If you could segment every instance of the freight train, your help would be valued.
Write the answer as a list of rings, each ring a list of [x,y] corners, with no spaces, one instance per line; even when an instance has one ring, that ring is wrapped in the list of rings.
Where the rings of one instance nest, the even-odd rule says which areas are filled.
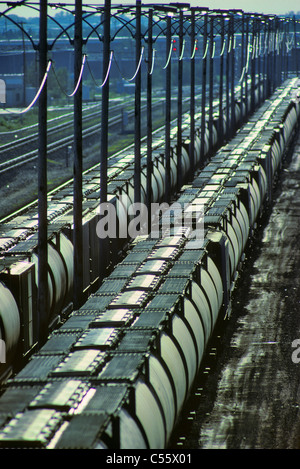
[[[37,313],[38,253],[38,209],[36,204],[5,219],[0,225],[0,339],[4,341],[6,356],[5,364],[0,364],[0,382],[16,370],[16,366],[22,366],[39,345],[43,331],[39,331]],[[46,322],[50,332],[72,309],[74,268],[73,237],[74,228],[73,215],[73,181],[70,181],[49,194],[47,211],[48,223],[48,306]],[[98,164],[83,174],[83,242],[84,246],[83,265],[83,289],[85,298],[91,293],[99,281],[118,261],[118,256],[126,247],[126,239],[115,239],[108,245],[107,265],[103,266],[104,260],[100,253],[100,245],[96,230],[99,217],[100,183],[100,170]],[[115,205],[119,222],[119,232],[128,225],[128,207],[132,204],[134,196],[134,148],[131,146],[108,159],[108,201]],[[152,145],[153,153],[153,163],[151,183],[152,188],[151,201],[155,203],[164,200],[165,192],[165,132],[163,128],[154,132]],[[201,155],[201,111],[195,113],[195,166],[203,165],[208,154],[211,141],[214,149],[222,144],[217,135],[221,133],[218,112],[218,102],[214,107],[214,121],[211,128],[206,121],[203,155]],[[172,193],[177,189],[177,121],[175,118],[170,129],[171,147],[170,176]],[[186,180],[189,168],[189,129],[190,117],[188,113],[183,116],[182,181]],[[141,203],[146,201],[147,169],[146,160],[147,146],[144,140],[141,150]],[[236,104],[236,124],[241,122],[244,105]],[[227,128],[226,119],[222,121],[223,131],[222,135],[226,135]],[[237,87],[235,96],[240,96],[240,91]],[[259,94],[257,88],[255,97],[257,103]],[[209,133],[210,129],[212,133],[211,140]]]
[[[72,289],[72,201],[70,188],[66,186],[52,195],[49,204],[49,335],[47,342],[30,356],[26,364],[5,381],[0,399],[0,447],[73,449],[85,448],[112,449],[165,448],[198,372],[211,336],[217,323],[230,315],[230,299],[245,249],[265,205],[271,197],[274,179],[297,128],[300,106],[293,98],[299,82],[294,79],[285,82],[250,118],[229,142],[214,154],[193,180],[182,187],[176,201],[193,224],[197,207],[203,207],[203,238],[191,237],[184,225],[181,229],[176,222],[177,211],[161,215],[161,224],[167,214],[170,221],[169,230],[157,238],[147,234],[130,241],[126,255],[110,272],[100,286],[88,296],[86,302],[76,311],[68,311]],[[1,314],[1,337],[6,345],[7,359],[13,364],[16,353],[24,356],[32,350],[36,341],[33,307],[35,301],[36,237],[37,217],[29,211],[2,227]],[[98,194],[98,178],[92,169],[85,174],[84,197],[84,230],[86,253],[85,285],[88,292],[99,275],[99,240],[96,235]],[[121,153],[114,158],[109,167],[111,179],[109,189],[110,199],[117,209],[119,224],[128,223],[127,205],[133,202],[133,155]],[[152,201],[163,201],[165,173],[164,155],[159,152],[164,137],[158,133],[154,142],[152,188]],[[182,158],[184,171],[189,171],[189,145],[183,138]],[[172,186],[176,186],[176,146],[174,142],[172,157]],[[198,132],[195,139],[196,160],[200,164],[200,140]],[[217,146],[219,124],[216,117],[213,127]],[[237,122],[241,119],[241,105],[236,104]],[[112,241],[110,248],[113,254],[116,247]],[[146,177],[142,171],[142,187]]]

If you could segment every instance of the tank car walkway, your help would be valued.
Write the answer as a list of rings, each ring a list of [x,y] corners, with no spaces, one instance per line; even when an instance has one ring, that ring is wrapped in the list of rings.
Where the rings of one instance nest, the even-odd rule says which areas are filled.
[[[300,202],[299,194],[300,182],[300,135],[298,135],[292,155],[287,158],[274,195],[274,204],[259,230],[257,241],[249,253],[242,277],[236,290],[231,318],[221,339],[221,349],[203,387],[199,383],[189,408],[189,412],[173,447],[213,449],[300,449],[300,265],[299,232]],[[297,348],[292,345],[295,340],[299,340]]]

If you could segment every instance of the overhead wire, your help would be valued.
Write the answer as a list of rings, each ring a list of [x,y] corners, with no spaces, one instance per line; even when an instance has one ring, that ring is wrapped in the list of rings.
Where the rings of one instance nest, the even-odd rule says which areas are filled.
[[[87,58],[87,65],[91,76],[93,80],[95,85],[98,88],[100,88],[104,87],[108,79],[110,73],[112,62],[114,51],[112,50],[111,49],[110,54],[108,66],[105,77],[101,85],[98,85],[98,84],[95,79],[93,74],[89,63]]]
[[[152,57],[151,68],[149,72],[149,75],[152,75],[154,70],[155,57],[156,53],[156,49],[153,49],[152,53]]]
[[[144,45],[141,49],[141,52],[139,60],[136,71],[135,72],[133,76],[129,79],[123,76],[123,74],[120,68],[116,59],[115,54],[113,55],[115,63],[122,77],[122,79],[128,82],[129,82],[133,81],[136,77],[138,73],[141,66],[143,56],[144,52]]]
[[[77,93],[80,83],[81,82],[84,69],[86,60],[86,54],[84,54],[82,60],[81,68],[77,82],[73,91],[71,94],[67,93],[62,86],[55,70],[55,69],[54,65],[52,69],[53,70],[57,83],[63,93],[68,97],[72,97]]]
[[[54,66],[51,60],[49,62],[44,77],[35,97],[26,109],[16,112],[21,114],[27,112],[32,108],[39,97],[41,92],[48,77],[49,72],[52,66],[53,72],[60,87],[64,94],[69,97],[73,97],[77,92],[80,84],[82,80],[85,64],[87,64],[91,75],[95,84],[98,88],[102,88],[107,82],[111,69],[113,57],[121,74],[120,68],[117,63],[115,56],[114,51],[111,51],[107,70],[102,84],[99,86],[93,76],[91,68],[88,62],[86,53],[83,55],[81,67],[78,79],[74,89],[72,93],[67,93],[61,85]],[[242,71],[240,82],[248,71],[250,56],[252,51],[252,59],[260,55],[265,55],[267,52],[267,35],[263,38],[261,33],[259,36],[254,35],[253,40],[253,45],[248,46],[247,62]],[[269,50],[270,48],[270,42],[273,42],[275,50],[279,53],[280,46],[283,41],[283,33],[278,33],[274,34],[269,39]],[[142,47],[138,64],[135,72],[131,78],[122,77],[125,81],[130,82],[134,80],[140,69],[144,52],[144,47]],[[234,35],[229,37],[228,42],[227,52],[230,53],[232,48],[236,49],[236,36]],[[291,50],[294,37],[292,32],[291,36],[287,36],[285,43],[288,52]],[[153,48],[151,67],[148,72],[151,76],[154,70],[156,50]],[[167,68],[171,59],[173,48],[173,40],[170,46],[168,57],[163,69]],[[207,56],[210,39],[207,37],[203,59]],[[185,49],[185,38],[180,52],[179,61],[183,60],[183,57]],[[222,49],[219,56],[222,57],[224,53],[227,39],[225,37],[222,43]],[[195,40],[192,54],[190,58],[194,59],[197,48],[197,40]],[[212,58],[214,58],[216,49],[216,44],[213,40],[213,47]]]
[[[212,57],[210,58],[214,58],[215,54],[216,44],[214,40],[213,42],[213,46]]]
[[[202,58],[203,59],[205,59],[207,54],[208,48],[209,40],[210,39],[206,40],[206,45],[205,52]]]
[[[197,48],[197,44],[198,40],[196,39],[195,38],[193,51],[192,53],[191,60],[194,59]]]
[[[226,38],[224,38],[223,43],[222,52],[221,50],[220,57],[222,57],[223,56],[225,49],[226,42]]]
[[[264,55],[262,41],[263,43],[262,38],[262,33],[260,33],[259,36],[259,56],[262,57]]]
[[[239,83],[241,83],[244,77],[246,68],[244,65],[241,76],[239,80]]]
[[[171,43],[169,53],[166,64],[165,65],[163,68],[164,69],[166,69],[168,66],[170,62],[173,49],[173,41],[171,41]]]
[[[250,57],[252,49],[252,46],[249,42],[248,46],[247,59],[245,72],[248,73],[249,65]]]
[[[244,77],[245,73],[248,73],[249,63],[251,52],[252,46],[249,42],[248,46],[247,55],[247,59],[246,64],[243,68],[240,79],[239,78],[239,83],[241,83]]]
[[[185,47],[185,40],[184,38],[183,43],[181,53],[179,57],[179,61],[182,61],[184,53]]]
[[[6,110],[10,113],[17,114],[23,114],[28,112],[34,105],[38,99],[43,89],[48,77],[48,75],[52,65],[52,61],[50,60],[49,59],[48,64],[45,73],[40,86],[34,98],[31,102],[25,109],[18,111]]]
[[[83,72],[86,60],[86,55],[84,54],[83,56],[81,68],[79,75],[79,77],[76,85],[74,90],[69,96],[69,97],[73,97],[77,92],[81,81],[82,79]]]
[[[256,36],[254,36],[253,39],[253,44],[252,55],[252,59],[253,61],[256,55]]]

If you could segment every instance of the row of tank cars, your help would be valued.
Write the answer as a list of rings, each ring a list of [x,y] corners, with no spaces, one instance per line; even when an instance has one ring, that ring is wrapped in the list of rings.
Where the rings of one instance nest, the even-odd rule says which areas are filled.
[[[160,226],[164,227],[164,218],[168,217],[170,229],[161,236],[144,235],[133,240],[124,259],[115,266],[99,287],[78,310],[60,317],[61,324],[50,332],[47,342],[31,356],[26,365],[3,384],[0,402],[0,447],[74,449],[85,448],[94,449],[165,448],[200,367],[208,344],[217,322],[229,316],[231,293],[246,246],[266,201],[271,197],[273,181],[298,124],[300,107],[293,97],[297,91],[298,81],[294,79],[286,82],[262,105],[240,129],[232,140],[216,152],[192,182],[182,187],[176,202],[192,222],[188,228],[176,223],[179,212],[171,209],[160,217]],[[7,352],[13,352],[22,336],[24,353],[35,338],[30,327],[33,316],[28,304],[33,293],[36,239],[34,234],[28,239],[8,247],[3,256],[7,263],[1,273],[1,333],[8,345]],[[49,285],[56,275],[58,279],[52,294],[52,318],[63,308],[72,285],[72,267],[71,222],[67,220],[65,206],[72,205],[69,187],[53,195],[54,223],[50,225],[49,245],[55,254],[50,255]],[[132,155],[120,155],[109,168],[115,177],[112,183],[116,189],[115,196],[122,194],[130,198],[132,187],[130,178],[123,182],[125,170],[132,164]],[[94,199],[90,197],[97,188],[90,171],[85,188],[87,219],[93,220]],[[156,177],[158,201],[163,189],[163,162],[158,154],[154,162],[153,183]],[[191,237],[189,231],[195,224],[199,206],[203,211],[203,238]],[[88,258],[87,283],[94,280],[93,262],[98,250],[94,246]],[[22,229],[33,229],[36,218],[30,213],[24,215]],[[89,247],[96,230],[95,221],[87,234]],[[15,290],[21,295],[15,298],[11,295]],[[56,212],[61,203],[61,218]]]
[[[40,337],[37,322],[38,222],[38,210],[36,204],[5,219],[0,225],[0,342],[5,349],[5,359],[0,360],[0,383],[16,370],[16,366],[22,366],[39,345]],[[73,265],[73,184],[69,182],[49,194],[47,211],[48,221],[48,323],[50,332],[72,309],[73,285]],[[99,265],[105,263],[102,255],[100,261],[99,240],[96,231],[99,215],[100,170],[98,165],[83,173],[83,242],[84,246],[83,267],[83,287],[86,298],[97,283],[101,274],[102,278],[117,262],[119,252],[126,247],[125,238],[112,240],[109,246],[108,264],[100,270]],[[119,231],[128,226],[128,208],[134,197],[134,151],[133,146],[114,155],[108,162],[108,201],[116,206],[119,222]],[[153,135],[152,202],[164,201],[165,189],[165,166],[164,155],[165,139],[164,130],[158,130]],[[214,107],[214,122],[212,128],[206,123],[204,142],[204,157],[200,158],[201,146],[200,142],[201,112],[195,114],[195,166],[202,165],[209,152],[209,145],[212,140],[213,149],[222,143],[218,137],[219,122],[218,113],[218,102]],[[173,120],[170,132],[171,148],[170,175],[172,192],[177,188],[177,151],[177,120]],[[189,167],[188,144],[190,117],[186,113],[183,118],[183,134],[182,161],[182,181],[187,176]],[[141,203],[146,201],[146,181],[147,175],[146,164],[147,144],[143,142],[141,150]],[[237,102],[235,120],[239,124],[245,112],[245,105]],[[222,119],[223,135],[227,132],[226,118]],[[257,88],[255,97],[257,103],[259,94]],[[239,88],[236,88],[236,96],[240,96]],[[212,133],[212,139],[208,138],[210,128]]]

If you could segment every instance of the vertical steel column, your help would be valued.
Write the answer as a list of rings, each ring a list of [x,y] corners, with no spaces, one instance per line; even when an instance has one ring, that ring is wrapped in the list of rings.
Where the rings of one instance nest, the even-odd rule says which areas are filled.
[[[286,32],[286,24],[284,24],[282,28],[282,23],[283,22],[279,21],[279,26],[277,35],[276,48],[276,56],[277,61],[276,74],[276,82],[278,86],[280,82],[281,84],[282,76],[284,80],[286,76],[286,58],[287,54],[286,39],[287,39]],[[283,43],[281,48],[281,45],[280,41],[281,33],[281,29],[284,31],[282,31]]]
[[[249,54],[249,18],[247,18],[246,23],[246,42],[245,46],[246,56],[246,67],[244,76],[245,84],[245,113],[247,119],[249,113],[248,96],[248,80]]]
[[[168,204],[170,202],[171,194],[171,185],[170,162],[170,154],[171,150],[170,141],[171,110],[171,59],[166,69],[166,95],[165,128],[165,193],[165,200]],[[166,44],[166,59],[168,62],[171,45],[171,17],[167,15],[167,21]]]
[[[231,127],[230,125],[231,132],[230,136],[233,137],[235,130],[236,126],[235,109],[235,58],[234,37],[234,29],[235,25],[234,20],[234,15],[233,13],[230,20],[231,28],[230,26],[231,32],[231,85]]]
[[[298,58],[297,41],[297,35],[296,22],[296,18],[294,14],[293,18],[294,32],[294,46],[295,62],[294,67],[297,78],[298,76]]]
[[[22,45],[23,51],[22,55],[23,61],[23,105],[25,108],[27,104],[26,99],[26,50],[24,34],[23,22],[20,22],[21,29],[22,35]]]
[[[221,21],[221,43],[220,45],[222,54],[220,56],[220,72],[219,93],[219,129],[220,141],[223,145],[224,133],[223,110],[223,84],[224,76],[223,78],[224,70],[224,58],[225,36],[225,30],[224,17],[222,16],[220,17]]]
[[[109,65],[110,53],[110,27],[111,5],[111,0],[105,0],[103,19],[103,84],[105,79],[107,80],[102,88],[102,92],[101,127],[101,138],[100,161],[100,203],[106,204],[107,200],[107,185],[108,181],[107,174],[108,146],[108,136],[109,114],[109,90],[110,76],[106,77]],[[99,258],[100,262],[99,271],[100,281],[105,277],[107,267],[109,262],[108,255],[108,248],[109,238],[99,240]]]
[[[267,61],[266,59],[267,65],[266,63],[267,72],[266,81],[267,81],[266,85],[267,91],[267,97],[269,97],[271,93],[271,54],[270,50],[271,34],[271,23],[270,18],[268,18],[267,29]]]
[[[252,28],[252,44],[251,65],[251,113],[253,113],[255,109],[255,57],[256,37],[256,23],[255,19],[253,19]]]
[[[39,100],[39,128],[38,181],[38,274],[37,317],[38,331],[38,335],[40,344],[44,341],[47,336],[48,328],[48,314],[49,310],[48,299],[48,257],[47,234],[47,82],[46,82],[40,95]],[[42,82],[47,66],[47,0],[40,0],[39,37],[39,82]]]
[[[263,51],[264,49],[263,64],[263,100],[267,99],[267,53],[266,49],[267,39],[267,25],[268,25],[266,17],[264,19],[264,46]]]
[[[214,68],[213,65],[214,57],[213,59],[214,37],[214,18],[212,15],[210,18],[210,36],[209,59],[209,120],[208,124],[209,134],[209,155],[211,156],[213,148],[213,95],[214,87],[213,72]]]
[[[268,87],[269,91],[268,95],[270,96],[273,91],[272,73],[273,55],[272,46],[273,42],[273,24],[270,18],[269,19],[269,23],[268,38],[269,36],[268,43]]]
[[[190,87],[190,141],[189,150],[190,172],[189,176],[190,180],[193,177],[195,168],[195,42],[196,38],[195,37],[195,12],[192,8],[191,13],[191,50]]]
[[[244,111],[244,105],[243,107],[244,99],[244,90],[243,75],[245,71],[244,67],[247,65],[245,64],[244,66],[245,55],[245,49],[244,51],[245,45],[245,32],[244,17],[244,13],[242,13],[241,26],[242,31],[241,32],[241,75],[242,79],[240,84],[241,88],[240,92],[241,112],[241,122],[243,123],[245,118]]]
[[[153,129],[152,116],[152,76],[151,72],[153,65],[153,11],[150,7],[148,14],[148,62],[147,85],[147,182],[146,195],[147,199],[148,219],[148,228],[150,231],[151,221],[151,212],[152,190],[152,163],[152,133]]]
[[[111,0],[105,0],[103,20],[103,68],[102,72],[103,76],[103,84],[105,79],[107,80],[102,88],[102,98],[101,105],[102,103],[101,116],[101,142],[100,165],[100,179],[101,183],[100,188],[100,203],[107,203],[107,171],[108,149],[108,132],[109,110],[109,86],[110,76],[106,76],[109,65],[110,55],[110,26],[111,4]]]
[[[273,52],[273,68],[272,72],[273,80],[273,89],[272,91],[274,92],[277,86],[277,72],[276,74],[277,68],[277,58],[276,45],[278,33],[278,22],[276,18],[275,18],[274,22],[275,24],[274,33]]]
[[[269,97],[271,93],[271,46],[270,48],[272,34],[271,27],[271,22],[269,17],[268,19],[267,38],[267,78],[266,76],[267,82],[267,97]]]
[[[286,29],[286,22],[281,28],[281,22],[278,23],[278,28],[276,32],[275,50],[274,54],[276,55],[276,68],[274,68],[275,77],[276,81],[276,85],[277,87],[280,81],[279,78],[279,74],[282,76],[284,81],[286,77],[286,65],[287,49],[286,42],[287,38]],[[282,32],[283,41],[282,42],[282,46],[283,47],[279,48],[279,40],[281,32]]]
[[[230,16],[228,19],[227,43],[226,58],[226,139],[228,140],[230,137],[231,120],[230,111],[231,108],[230,103],[230,52],[229,48],[230,42]]]
[[[261,99],[262,101],[261,92],[261,58],[260,54],[261,50],[260,44],[261,46],[261,26],[260,17],[257,21],[257,26],[258,24],[257,31],[257,38],[258,43],[257,50],[258,51],[257,58],[257,64],[258,84],[258,101],[259,107],[261,104]]]
[[[179,49],[178,72],[178,93],[177,114],[178,112],[177,121],[177,181],[177,190],[180,190],[182,183],[182,74],[183,62],[181,59],[183,48],[183,13],[180,9],[179,16]]]
[[[135,149],[134,172],[134,199],[135,203],[141,202],[141,66],[136,75],[135,80]],[[141,0],[136,0],[136,31],[135,35],[136,47],[136,67],[138,67],[140,59],[141,53]]]
[[[269,63],[270,69],[269,68],[270,86],[270,94],[272,94],[274,90],[274,41],[275,33],[274,22],[273,20],[271,24],[270,43],[270,59]]]
[[[82,83],[80,82],[78,89],[74,97],[74,184],[73,188],[74,192],[73,196],[74,200],[73,214],[74,220],[74,240],[74,293],[73,298],[74,304],[74,309],[78,309],[82,303],[83,285],[83,245],[82,222],[82,173],[83,169],[82,162]],[[75,0],[75,22],[74,45],[74,80],[75,86],[79,79],[82,61],[82,0]]]
[[[289,72],[288,74],[289,68],[289,53],[290,49],[289,40],[290,30],[289,32],[290,23],[288,19],[287,19],[285,24],[286,36],[286,41],[283,45],[286,55],[286,60],[284,68],[284,79],[288,79],[288,78]],[[281,78],[280,83],[282,83],[282,75],[281,73]]]
[[[284,25],[282,33],[284,47],[280,47],[281,26],[281,22],[278,22],[278,28],[276,32],[276,37],[274,53],[276,58],[276,68],[274,68],[275,79],[275,83],[276,87],[277,87],[280,81],[280,75],[284,75],[282,76],[285,77],[285,73],[286,53],[286,36],[285,25]]]
[[[276,52],[277,58],[276,81],[278,85],[282,82],[281,81],[286,79],[286,75],[287,53],[287,32],[286,23],[283,24],[280,20],[279,22],[279,28],[277,36],[278,37],[277,41]],[[281,36],[283,39],[283,41],[280,41]]]
[[[206,111],[206,90],[207,68],[206,55],[207,37],[207,33],[208,15],[207,12],[204,16],[204,20],[203,43],[203,50],[202,71],[202,91],[201,114],[201,148],[200,153],[201,157],[200,159],[202,165],[204,163],[205,147],[205,133],[206,121],[205,117]]]

